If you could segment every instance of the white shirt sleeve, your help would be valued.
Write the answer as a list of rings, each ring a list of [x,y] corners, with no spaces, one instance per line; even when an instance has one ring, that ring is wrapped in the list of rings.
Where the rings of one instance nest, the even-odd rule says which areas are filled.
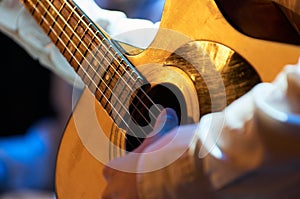
[[[73,83],[77,75],[73,69],[59,51],[52,43],[43,31],[37,24],[20,2],[17,0],[0,0],[0,30],[12,38],[30,54],[34,58],[39,60],[41,64],[59,75],[70,83]],[[150,44],[155,35],[159,23],[155,24],[146,20],[132,19],[128,19],[124,13],[117,11],[111,11],[102,9],[92,0],[75,0],[76,4],[86,13],[88,17],[104,29],[112,38],[140,47],[145,47]],[[142,28],[151,28],[152,31],[147,31],[147,36],[144,35],[137,37],[133,30]]]

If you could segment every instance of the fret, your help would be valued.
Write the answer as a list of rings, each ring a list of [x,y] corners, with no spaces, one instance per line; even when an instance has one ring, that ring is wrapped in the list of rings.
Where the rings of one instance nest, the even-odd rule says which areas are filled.
[[[55,23],[56,24],[61,12],[62,8],[63,8],[63,4],[61,3],[59,2],[61,1],[55,1],[53,2],[54,8],[58,10],[57,13],[55,10],[52,15],[53,16],[52,18],[53,20],[51,21],[53,21],[51,25],[53,28]],[[51,10],[50,9],[51,4],[50,3],[45,11],[46,12],[47,10]],[[50,34],[51,30],[51,28],[49,33],[48,31],[48,35]]]
[[[91,77],[96,83],[98,86],[99,81],[98,81],[94,79],[100,67],[100,65],[95,58],[96,58],[98,52],[94,52],[94,49],[96,49],[95,44],[96,46],[95,35],[94,33],[93,35],[89,29],[90,28],[86,28],[85,32],[84,33],[82,39],[81,37],[82,42],[84,42],[86,46],[86,49],[83,56],[87,57],[88,60],[90,60],[90,62],[93,67],[95,71],[95,72]],[[91,25],[89,23],[88,27]],[[94,54],[95,53],[97,54]]]
[[[114,67],[109,67],[107,71],[106,72],[105,76],[103,76],[104,81],[105,81],[107,86],[111,89],[113,89],[116,84],[118,79],[119,79],[119,75],[116,75],[116,73],[114,69],[112,68]]]
[[[38,16],[40,15],[35,12],[39,11],[38,9],[38,5],[37,1],[35,4],[33,1],[24,1],[24,4],[28,7],[28,11],[33,15],[31,16],[35,16],[33,17],[37,19],[35,20],[39,20]]]
[[[118,110],[122,110],[120,109],[124,110],[124,108],[120,106],[122,105],[119,103],[115,103],[114,109],[110,111],[112,113],[111,116],[114,120],[117,125],[119,126],[122,122],[121,116],[123,118],[125,114],[122,112],[122,115],[120,114]]]
[[[105,104],[106,104],[105,98],[101,99],[103,100],[99,100],[103,95],[102,90],[106,89],[105,88],[105,86],[101,88],[101,84],[100,84],[97,86],[98,88],[95,93],[96,100],[97,98],[98,100],[102,105]]]
[[[108,112],[110,116],[114,117],[113,118],[118,114],[119,116],[124,118],[125,115],[128,114],[129,107],[129,103],[127,102],[130,100],[122,100],[120,97],[119,100],[120,101],[112,100],[112,106],[115,108],[113,109]],[[118,125],[120,121],[119,121],[115,120],[117,121],[115,121]]]
[[[102,92],[102,95],[98,98],[97,98],[99,102],[101,102],[102,105],[105,106],[107,102],[107,101],[105,100],[110,99],[111,94],[111,90],[110,89],[104,81],[100,80],[98,87]]]
[[[42,25],[44,21],[45,17],[47,13],[47,9],[49,8],[45,9],[44,9],[42,4],[40,2],[42,1],[37,1],[36,5],[36,9],[34,10],[38,10],[41,16],[40,19],[39,24]],[[50,6],[49,4],[48,8]],[[34,13],[31,14],[34,15]],[[50,27],[49,28],[50,30]]]
[[[112,105],[115,109],[122,117],[126,111],[124,106],[121,106],[121,104],[127,104],[128,100],[132,93],[128,86],[127,82],[130,81],[131,77],[132,76],[128,75],[133,73],[133,71],[129,71],[127,65],[124,65],[118,56],[114,55],[118,59],[114,59],[110,66],[106,71],[107,71],[103,77],[108,87],[112,90],[114,90],[115,97],[118,98],[119,103],[118,101],[113,102],[112,100]],[[112,109],[110,112],[108,109],[108,113],[112,116],[113,114]],[[121,88],[121,90],[115,89],[116,85]],[[131,84],[128,85],[132,86]],[[117,84],[118,81],[118,85]]]
[[[101,85],[101,82],[104,80],[103,77],[109,67],[109,63],[107,59],[107,56],[111,53],[108,51],[99,50],[97,51],[98,53],[96,59],[97,60],[99,60],[100,57],[100,62],[97,64],[101,65],[101,70],[104,71],[98,74],[101,76],[100,83],[99,85]],[[99,49],[103,49],[103,44],[101,44],[99,48]],[[99,100],[101,100],[100,98]]]
[[[98,46],[97,44],[97,40],[95,40],[95,34],[92,33],[89,28],[90,25],[85,26],[87,27],[82,26],[83,31],[81,37],[81,41],[86,45],[87,49],[89,49],[91,51]]]
[[[130,84],[130,87],[123,85],[118,86],[124,88],[118,91],[118,89],[115,93],[117,92],[118,97],[119,101],[125,106],[121,106],[118,104],[113,103],[112,105],[114,106],[116,110],[121,116],[125,116],[126,112],[126,109],[124,108],[129,108],[129,101],[136,90],[142,86],[141,82],[137,81],[134,81],[134,83]],[[127,71],[123,76],[124,82],[132,81],[131,80],[131,74],[136,72],[132,71]],[[109,113],[110,115],[114,113]]]
[[[90,89],[92,93],[95,93],[96,89],[97,89],[100,78],[95,69],[95,66],[91,65],[88,58],[86,58],[88,62],[88,64],[81,65],[81,69],[85,71],[85,72],[81,77],[84,81],[86,84]],[[95,78],[95,76],[97,77],[99,78]]]
[[[63,51],[62,52],[62,53],[65,57],[69,63],[74,60],[72,50],[73,50],[75,49],[71,46],[73,45],[70,39],[65,43],[65,47]],[[65,37],[65,36],[66,35],[62,36]]]
[[[74,33],[74,32],[70,27],[71,22],[72,24],[77,23],[75,22],[77,21],[72,18],[73,10],[70,10],[70,8],[68,9],[64,9],[66,10],[62,13],[61,17],[63,26],[62,31],[59,36],[60,37],[65,34],[66,35],[68,36],[68,44],[72,38],[72,36]],[[67,44],[66,45],[67,47]]]
[[[37,9],[37,7],[39,3],[39,0],[33,7],[32,12],[31,10],[31,15],[33,15],[34,17],[35,12]]]
[[[128,106],[128,100],[129,100],[131,95],[132,95],[135,88],[131,87],[133,86],[131,84],[130,87],[126,86],[127,83],[130,78],[130,75],[132,71],[127,71],[122,74],[122,81],[120,82],[118,82],[118,87],[122,88],[121,90],[115,89],[115,91],[114,91],[118,97],[119,101],[126,106],[127,104]],[[122,111],[121,107],[118,108],[117,104],[113,103],[113,105],[116,109],[118,112],[122,112]],[[110,114],[112,114],[111,112]]]
[[[50,1],[55,9],[59,12],[56,13],[60,13],[60,12],[63,8],[65,3],[67,3],[65,1],[57,0],[50,0]],[[51,4],[48,5],[51,6]]]
[[[79,40],[74,38],[73,40],[71,38],[71,41],[73,41],[75,42],[72,42],[72,48],[73,48],[72,50],[73,58],[76,58],[78,62],[78,64],[82,65],[82,62],[85,58],[83,54],[83,51],[84,53],[86,49],[85,45],[82,44],[82,42],[78,41]],[[76,43],[78,42],[78,44],[76,47]]]
[[[113,61],[109,70],[108,70],[110,74],[109,75],[110,81],[108,82],[108,86],[113,88],[114,87],[116,83],[119,78],[124,78],[122,77],[125,72],[125,70],[124,70],[122,65],[117,61],[119,60],[113,60]]]
[[[55,40],[55,44],[57,44],[59,39],[63,41],[64,47],[66,43],[69,39],[67,35],[62,33],[64,32],[64,27],[60,24],[62,23],[58,23],[59,20],[57,20],[61,18],[59,16],[57,13],[57,17],[59,17],[55,20],[52,15],[46,15],[46,20],[48,24],[51,22],[52,22],[52,26],[50,26],[51,28],[48,32],[48,36],[54,40]]]
[[[117,59],[117,65],[116,70],[118,74],[122,74],[123,75],[128,68],[126,68],[126,66],[123,62],[123,60]]]
[[[79,76],[81,76],[85,75],[86,77],[87,78],[82,78],[83,82],[87,85],[89,85],[88,87],[90,88],[93,93],[95,93],[98,88],[96,83],[95,83],[91,77],[91,74],[86,72],[81,66],[78,70],[78,72],[77,72]]]
[[[96,50],[95,54],[93,51],[89,50],[89,56],[84,56],[87,57],[87,62],[88,60],[89,64],[83,63],[82,66],[90,75],[91,76],[87,78],[92,78],[98,86],[101,80],[102,79],[100,79],[103,73],[106,69],[105,66],[107,65],[103,64],[103,66],[101,63],[105,57],[105,55],[103,56],[100,51]],[[85,74],[82,78],[86,78]],[[86,43],[85,46],[87,45]],[[99,60],[100,57],[100,62]],[[102,71],[99,70],[101,69]],[[86,37],[88,37],[87,35]],[[107,51],[106,53],[108,53]],[[90,41],[89,42],[90,44]]]
[[[91,80],[89,84],[87,84],[90,91],[94,94],[95,94],[98,88],[96,84],[94,84]]]
[[[70,30],[70,31],[78,33],[78,32],[75,31],[77,27],[77,26],[81,21],[82,20],[76,13],[76,7],[73,7],[71,10],[71,11],[68,18],[67,18],[66,22],[68,23],[68,27]]]
[[[71,11],[65,3],[64,6],[64,10],[63,8],[61,12],[60,11],[60,16],[62,16],[57,19],[57,24],[63,24],[59,26],[63,27],[62,28],[62,29],[58,37],[63,37],[61,36],[67,37],[68,40],[63,43],[65,43],[65,47],[69,39],[64,33],[68,25],[66,22],[69,20],[70,15]],[[63,50],[65,50],[64,48]]]
[[[69,16],[70,18],[70,13],[72,12],[71,8],[68,6],[67,5],[66,1],[63,1],[66,3],[63,4],[63,8],[60,13],[60,14],[62,17],[61,18],[67,21],[68,21]],[[62,24],[67,25],[66,23],[62,23]]]
[[[55,19],[54,21],[53,19],[53,23],[52,25],[55,30],[55,25],[58,24],[62,24],[62,22],[60,21],[62,21],[61,17],[60,17],[64,7],[65,7],[66,2],[62,2],[62,3],[59,1],[54,1],[57,2],[53,5],[57,8],[58,8],[58,13]],[[57,32],[61,33],[63,32],[63,28],[59,25],[59,26],[60,31]],[[60,38],[58,37],[57,36],[55,43],[57,45]],[[51,30],[51,28],[48,33],[49,36]],[[47,11],[49,8],[48,6]],[[61,44],[63,44],[62,41]]]
[[[128,114],[122,103],[128,103],[131,97],[131,92],[130,87],[137,85],[136,81],[139,76],[128,62],[124,61],[124,58],[100,30],[91,22],[71,0],[22,0],[31,13],[61,52],[67,60],[105,109],[110,115],[115,115],[117,110],[122,116]],[[120,117],[116,120],[121,121]],[[120,86],[122,88],[115,88]]]
[[[74,31],[78,33],[78,40],[76,37],[75,42],[76,45],[77,43],[77,51],[78,49],[81,53],[81,60],[78,62],[81,64],[83,62],[84,58],[89,50],[91,50],[87,47],[87,43],[90,43],[85,41],[91,39],[86,33],[88,29],[89,28],[85,28],[85,29],[80,25],[79,24],[83,22],[79,22],[77,27]]]
[[[113,61],[114,58],[112,52],[111,54],[112,50],[112,48],[113,47],[109,46],[104,49],[108,52],[106,56],[106,62],[109,64],[107,65],[111,65]]]
[[[44,3],[46,1],[39,0],[42,10],[41,8],[40,13],[45,12],[48,14],[46,16],[45,14],[43,15],[48,17],[48,22],[50,22],[49,25],[51,28],[56,22],[56,18],[60,17],[59,16],[59,14],[55,7],[51,4],[48,5]],[[49,33],[48,34],[49,36]]]
[[[91,28],[91,24],[89,23],[86,29],[86,35],[84,35],[83,41],[88,35],[90,38],[90,40],[86,41],[88,48],[93,50],[95,48],[99,45],[100,45],[100,42],[97,41],[96,34],[95,35],[93,31],[92,33],[90,26]],[[93,43],[94,45],[94,46],[92,49],[91,47]]]
[[[47,34],[48,36],[51,29],[50,22],[53,21],[48,14],[48,9],[49,5],[46,9],[45,6],[41,1],[38,1],[38,5],[37,8],[40,15],[40,19],[39,22],[41,26],[42,26],[44,30]]]
[[[59,9],[58,8],[58,13],[60,13],[61,14],[63,10],[64,10],[66,6],[66,2],[64,1],[60,2],[59,0],[60,4],[58,7]]]
[[[103,44],[99,46],[99,50],[101,50],[101,52],[105,52],[109,50],[109,48],[111,48],[110,44],[107,39],[103,38],[100,37],[100,34],[97,34],[97,36],[100,40],[101,38],[101,44]]]
[[[98,87],[101,92],[100,98],[96,98],[100,100],[98,100],[107,111],[110,110],[111,110],[111,106],[108,104],[108,100],[110,100],[110,96],[108,92],[109,92],[109,88],[107,87],[103,81],[101,81],[99,85],[99,87]]]
[[[92,58],[91,61],[91,65],[93,65],[95,69],[95,72],[92,77],[92,80],[93,78],[96,83],[98,87],[99,86],[101,78],[101,72],[102,74],[101,70],[103,71],[105,70],[101,67],[102,65],[101,66],[102,62],[102,61],[101,59],[99,63],[98,57],[99,58],[98,54],[101,52],[97,51],[95,53],[92,51],[90,51],[91,55],[87,56]],[[102,59],[104,58],[103,56]]]
[[[112,103],[106,103],[104,106],[104,107],[107,112],[112,112],[110,111],[115,109],[114,108],[111,104]],[[110,100],[106,102],[108,102],[112,101],[109,99]]]

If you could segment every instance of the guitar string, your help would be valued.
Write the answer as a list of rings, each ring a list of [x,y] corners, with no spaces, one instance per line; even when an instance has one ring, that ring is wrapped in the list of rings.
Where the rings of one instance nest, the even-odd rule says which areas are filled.
[[[73,2],[75,6],[73,7],[68,0],[63,1],[63,4],[67,4],[72,11],[83,23],[92,34],[94,38],[96,38],[102,45],[103,43],[98,37],[90,28],[91,23],[87,24],[86,23],[83,19],[82,21],[83,16],[82,18],[76,11],[76,7],[77,9],[78,7],[72,0],[72,4]],[[124,69],[125,73],[127,73],[129,77],[130,78],[134,81],[137,81],[132,78],[132,77],[119,61],[120,60],[115,59],[114,56],[108,48],[104,45],[103,45],[104,47],[113,58],[118,64],[118,65]],[[148,98],[147,92],[146,94],[142,88],[141,90],[143,93],[154,106],[157,110],[159,112],[163,111],[158,107],[157,106],[149,96]],[[138,95],[137,98],[142,105],[147,109],[154,119],[155,118],[156,118],[154,114],[150,111],[141,99],[140,99]],[[133,91],[127,83],[123,78],[116,70],[117,69],[113,68],[115,72],[119,75],[120,79],[124,81],[127,85],[131,91]],[[142,114],[143,119],[147,120],[139,110],[138,111],[141,116]],[[110,42],[105,38],[104,36],[104,40],[106,40],[109,44]],[[70,28],[75,35],[77,33],[75,32]],[[120,56],[118,52],[115,53],[119,56]],[[103,58],[109,63],[105,57]],[[153,130],[153,127],[150,123],[150,125]],[[94,47],[96,47],[93,43],[90,45],[94,45]],[[96,48],[98,52],[99,52],[98,48]],[[58,14],[59,15],[60,15],[59,11]],[[54,8],[55,10],[57,9],[55,8]],[[77,26],[79,24],[78,22]],[[61,4],[60,0],[59,1]],[[84,42],[83,44],[85,45]],[[99,32],[98,30],[97,32]]]
[[[143,119],[147,120],[137,108],[138,107],[135,107],[135,104],[134,106],[136,109],[143,118]],[[122,106],[124,110],[126,110],[124,106],[120,101],[121,100],[118,100],[119,102]],[[44,4],[38,3],[44,8],[42,9],[46,10]],[[69,37],[71,43],[72,43],[75,48],[76,48],[76,46]],[[83,55],[79,49],[78,51],[82,56],[82,57],[86,59]],[[58,25],[60,29],[64,34],[64,32],[61,26]],[[77,36],[80,39],[78,35],[73,31],[73,34]],[[153,117],[155,117],[152,112],[149,110],[150,114],[151,112]],[[150,124],[149,126],[153,129],[153,126]],[[93,67],[89,67],[91,68],[96,72],[94,68]],[[101,80],[102,78],[96,73]],[[51,20],[54,20],[52,16],[48,15],[53,19]],[[109,63],[106,58],[104,59],[106,60],[108,64]],[[56,11],[57,12],[56,8],[52,8]],[[68,23],[63,19],[66,24]],[[124,79],[122,80],[125,82],[127,82]],[[86,45],[84,44],[87,49],[88,49]],[[119,99],[116,97],[115,95],[116,99]],[[114,95],[113,91],[112,94]],[[90,78],[91,80],[93,79],[91,78]],[[145,107],[147,106],[145,105],[144,105]],[[124,119],[123,122],[125,122]],[[70,26],[69,28],[71,29]],[[120,64],[119,61],[118,63]],[[91,66],[90,63],[89,65]],[[121,77],[119,74],[118,75]],[[109,87],[108,88],[111,90]],[[58,15],[60,15],[59,13]],[[67,35],[66,37],[68,37]],[[94,58],[96,58],[95,56]],[[73,10],[74,12],[74,9]]]
[[[81,41],[81,39],[72,29],[65,19],[63,17],[51,3],[49,3],[52,8],[57,14],[57,15],[61,17],[62,19],[70,29],[75,36]],[[71,6],[69,2],[67,1],[63,1],[65,2],[62,4],[62,6],[67,4],[63,4],[67,2],[69,8],[73,11],[70,13],[70,17],[72,13],[76,14],[79,19],[81,18],[78,14],[77,12],[74,12],[77,7],[73,8],[69,7]],[[154,114],[150,111],[141,99],[137,96],[137,98],[139,101],[149,112],[153,118],[156,118]],[[133,91],[129,86],[125,80],[123,78],[116,70],[114,67],[112,67],[113,69],[120,78],[128,87],[131,91]],[[90,31],[94,36],[102,45],[104,43],[99,40],[99,39],[89,27],[90,26],[86,24],[84,20],[81,21],[87,26]],[[107,46],[103,45],[107,52],[111,54],[113,58],[113,60],[117,62],[119,66],[123,67],[121,63],[118,60],[114,59],[114,57],[111,53],[106,47]],[[153,99],[149,98],[146,93],[144,93],[146,97],[148,97],[149,101],[157,108],[157,111],[161,112],[161,111],[152,100]],[[142,117],[145,121],[148,121],[143,115],[137,107],[133,104],[133,105],[137,111]],[[90,65],[90,68],[92,68],[96,74],[101,79],[102,79],[97,73],[92,65]],[[38,3],[41,4],[44,10],[47,10],[44,5],[40,3],[41,1]],[[76,45],[73,44],[75,48],[82,55],[81,51],[77,49]],[[90,52],[84,42],[82,42],[82,43],[89,52]],[[125,111],[124,105],[118,100],[121,105]],[[149,126],[153,129],[154,127],[149,122]],[[124,71],[128,74],[130,74],[128,72],[124,67]],[[104,56],[104,60],[109,64],[109,63],[105,57]],[[96,48],[98,52],[99,52],[103,55],[100,51]],[[63,30],[60,26],[60,28],[62,31],[63,33]],[[79,21],[76,26],[78,26],[78,25],[80,21]],[[128,76],[132,78],[130,75]],[[142,88],[142,92],[144,92],[143,90]],[[53,19],[52,16],[50,17]],[[100,60],[95,59],[98,61]],[[55,20],[52,21],[56,22],[55,21]],[[93,43],[90,44],[93,45]],[[83,56],[82,56],[82,57],[86,58]],[[90,78],[91,80],[93,79],[91,78]]]
[[[133,103],[133,105],[137,111],[142,117],[146,122],[147,120],[136,106]],[[140,100],[138,96],[137,98],[138,98],[141,103],[142,101],[143,106],[153,115],[151,116],[155,118],[155,117],[151,111],[149,110],[148,109],[141,99]],[[138,126],[143,134],[143,136],[146,136],[147,134],[143,129],[143,128],[144,127]],[[73,11],[77,11],[73,8],[71,8],[72,12],[76,14],[78,17],[82,19],[82,17],[79,17],[77,13]],[[150,122],[148,126],[153,130],[154,128]],[[121,103],[120,103],[123,107],[124,110],[129,114],[124,107],[125,106]],[[131,128],[132,134],[136,136],[136,134]],[[130,123],[127,124],[127,129],[129,124],[134,121],[130,120]],[[79,25],[80,21],[79,21],[75,27],[77,27]],[[79,38],[74,31],[73,30],[73,34],[77,36]],[[122,76],[118,74],[123,80],[124,81],[125,81],[122,77]],[[94,34],[93,33],[94,37],[99,38]],[[63,2],[62,7],[66,2],[65,0],[64,3]],[[63,19],[68,26],[69,24]],[[118,62],[119,66],[123,66],[119,64],[121,63],[119,62]],[[52,8],[56,11],[57,12],[56,8]],[[149,98],[152,102],[154,105],[154,102]],[[104,44],[101,41],[99,42],[102,44]],[[127,123],[124,120],[122,121],[125,123]],[[60,16],[60,13],[58,13],[58,16]],[[85,25],[89,27],[89,25],[85,24]],[[84,46],[88,49],[84,43]],[[106,61],[108,60],[104,57],[104,58]],[[69,6],[71,5],[67,2]],[[92,66],[91,69],[92,67],[95,72],[95,70]],[[127,72],[125,68],[124,70],[126,72]],[[137,125],[135,122],[134,125]],[[92,44],[94,43],[90,43],[90,45]],[[107,49],[105,45],[104,47]],[[101,79],[100,75],[99,78]],[[89,30],[91,29],[89,28],[88,28]],[[79,53],[81,53],[80,50]],[[108,51],[109,53],[111,52],[109,51]],[[131,77],[130,74],[129,77]],[[114,70],[116,71],[115,68]],[[98,75],[97,72],[96,74]],[[127,99],[129,96],[126,98]],[[118,101],[120,102],[119,99]],[[61,27],[60,29],[62,29]],[[159,109],[158,111],[160,111]],[[61,8],[60,9],[61,11]],[[70,15],[71,17],[71,14]],[[99,64],[100,66],[100,63]]]
[[[76,11],[76,7],[77,8],[79,7],[73,2],[75,5],[74,7],[72,6],[68,0],[63,1],[63,3],[59,0],[60,4],[61,2],[63,7],[63,5],[67,5],[72,11],[70,14],[70,16],[73,12],[79,19],[82,18]],[[116,61],[120,67],[122,67],[124,70],[133,81],[135,81],[128,72],[119,61],[120,60],[115,59],[113,54],[110,51],[105,45],[103,45],[104,47],[113,58],[113,61]],[[81,41],[81,38],[77,35],[75,31],[73,31],[69,24],[65,20],[63,16],[61,16],[61,15],[54,6],[50,3],[50,5],[56,12],[64,21],[69,27],[73,34]],[[91,22],[88,26],[84,20],[81,20],[81,21],[93,35],[102,45],[103,43],[98,37],[89,27],[91,24]],[[152,99],[148,97],[147,93],[144,92],[142,88],[142,91],[148,99],[154,106],[154,108],[156,108],[158,112],[159,112],[163,111],[154,103]],[[114,67],[112,67],[116,73],[120,78],[128,87],[132,92],[134,92],[133,91],[128,84],[123,78],[116,70]],[[141,99],[137,96],[137,98],[140,102],[149,112],[152,116],[154,118],[156,118],[154,114],[150,111]],[[99,52],[98,48],[92,43],[91,45],[96,48],[98,52]],[[104,57],[105,61],[109,64],[108,60]],[[85,47],[89,50],[86,46],[84,42],[82,42]],[[110,43],[106,38],[103,39]],[[137,111],[143,116],[139,110]],[[144,118],[147,122],[147,119],[143,117],[143,120]],[[92,67],[93,70],[95,71],[96,70]],[[47,0],[45,1],[52,2],[48,0]],[[67,4],[62,4],[65,3]]]
[[[44,20],[50,27],[57,37],[58,35],[55,30],[51,27],[49,22],[47,20],[39,11],[38,9],[37,11],[39,12],[41,16]],[[128,130],[132,131],[133,135],[134,133],[134,132],[127,124],[119,114],[118,112],[117,112],[118,111],[113,108],[116,111],[117,115],[121,118],[119,119],[123,120],[124,124],[127,126]],[[79,62],[76,57],[74,59],[79,65],[80,66]],[[104,94],[103,96],[107,99],[108,103],[110,103]],[[102,91],[97,88],[102,94],[103,94]],[[126,133],[120,132],[125,135],[126,135]],[[71,53],[67,47],[66,49]],[[57,38],[60,40],[62,40],[59,37]],[[87,72],[86,74],[89,76],[89,75]],[[63,45],[63,41],[61,41],[62,43]],[[126,136],[125,137],[125,139],[127,139]],[[97,86],[94,82],[93,83]],[[36,9],[34,7],[35,11]],[[83,72],[85,72],[84,69]],[[140,140],[139,142],[141,143]],[[29,2],[31,2],[30,0]],[[142,130],[143,132],[143,129]]]

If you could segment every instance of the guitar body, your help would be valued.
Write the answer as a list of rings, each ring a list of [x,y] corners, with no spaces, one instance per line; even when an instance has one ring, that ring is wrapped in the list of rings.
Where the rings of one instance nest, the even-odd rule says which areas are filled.
[[[102,175],[102,169],[104,165],[109,159],[109,144],[107,141],[114,128],[114,124],[105,111],[94,98],[88,89],[85,89],[82,94],[65,130],[65,132],[61,144],[57,161],[56,176],[56,191],[59,198],[101,198],[101,194],[105,186],[105,182]],[[84,134],[90,136],[84,138]],[[103,125],[100,130],[100,124]],[[84,124],[79,127],[78,125]]]
[[[179,104],[181,108],[181,118],[182,124],[197,122],[202,115],[214,111],[220,111],[227,105],[245,93],[260,81],[271,81],[286,64],[296,63],[299,58],[300,52],[299,46],[251,38],[240,33],[228,23],[213,0],[189,0],[185,1],[175,0],[167,0],[165,6],[160,29],[152,44],[145,50],[135,55],[125,55],[137,69],[153,86],[162,84],[171,86],[179,96]],[[60,147],[57,161],[56,176],[56,189],[58,198],[100,198],[105,184],[102,174],[102,168],[109,160],[125,154],[125,147],[126,132],[118,127],[89,90],[84,89],[66,128]],[[201,58],[208,60],[205,66],[200,62]]]

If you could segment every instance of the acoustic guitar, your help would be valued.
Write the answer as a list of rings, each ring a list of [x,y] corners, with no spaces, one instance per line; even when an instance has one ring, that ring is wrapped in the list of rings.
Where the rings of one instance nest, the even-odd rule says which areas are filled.
[[[207,113],[221,110],[233,101],[248,91],[256,84],[262,81],[271,81],[286,64],[296,63],[300,54],[300,46],[281,42],[252,37],[240,31],[228,21],[221,11],[219,4],[212,0],[166,0],[160,27],[154,40],[146,50],[137,49],[115,42],[98,26],[89,19],[75,3],[70,0],[21,0],[26,7],[84,82],[85,86],[66,128],[60,147],[58,155],[56,173],[56,189],[58,198],[100,198],[105,184],[102,174],[103,165],[112,159],[123,155],[136,148],[151,131],[155,123],[155,119],[165,106],[174,109],[178,115],[180,124],[194,123]],[[147,30],[138,30],[141,35]],[[130,49],[129,53],[124,48]]]

